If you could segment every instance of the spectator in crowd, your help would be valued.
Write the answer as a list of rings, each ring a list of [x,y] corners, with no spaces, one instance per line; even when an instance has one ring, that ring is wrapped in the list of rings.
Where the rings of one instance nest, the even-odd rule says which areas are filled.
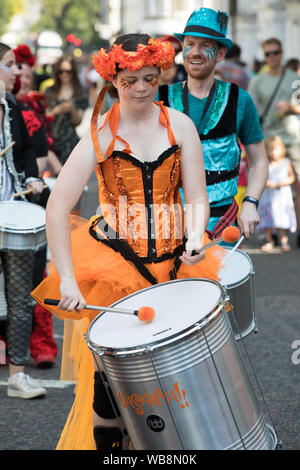
[[[36,155],[40,175],[41,177],[47,161],[48,149],[48,143],[52,143],[49,137],[49,134],[47,139],[47,121],[44,113],[42,112],[44,100],[44,94],[37,92],[32,92],[33,80],[33,68],[35,64],[35,57],[31,52],[29,47],[24,44],[20,44],[14,51],[15,56],[19,71],[19,89],[16,94],[17,99]],[[52,314],[40,305],[36,305],[34,309],[33,320],[33,329],[30,341],[30,348],[31,354],[36,364],[40,367],[47,367],[51,366],[55,363],[58,350],[53,335]],[[47,251],[47,247],[44,247],[35,254],[33,277],[33,289],[42,281],[46,273]],[[45,208],[51,191],[46,187],[40,195],[35,195],[30,197],[31,202],[38,204]]]
[[[297,73],[284,66],[282,61],[283,55],[282,43],[276,38],[269,38],[263,42],[262,46],[266,62],[268,66],[268,70],[253,77],[250,82],[248,91],[252,96],[257,107],[260,118],[263,131],[265,138],[275,135],[280,136],[286,148],[287,155],[290,159],[296,176],[295,186],[296,200],[295,199],[298,228],[300,223],[300,122],[298,118],[300,111],[300,106],[297,102],[297,90],[299,79]],[[297,238],[298,247],[300,247],[300,231]]]
[[[226,81],[234,83],[239,86],[245,90],[247,90],[250,79],[251,78],[251,74],[247,67],[245,63],[240,60],[241,52],[241,48],[237,44],[233,44],[232,48],[226,52],[225,60],[218,64],[216,70],[222,73]]]
[[[181,42],[174,36],[170,35],[167,35],[160,38],[161,41],[169,41],[173,47],[175,52],[173,64],[168,70],[161,72],[160,77],[160,85],[173,83],[185,80],[187,76],[184,66],[178,58],[182,50]]]
[[[265,141],[267,155],[269,162],[269,172],[266,187],[261,197],[259,208],[260,222],[258,226],[258,230],[264,230],[265,236],[265,242],[260,249],[265,252],[270,252],[273,248],[273,232],[277,231],[279,235],[279,242],[283,252],[287,252],[291,250],[288,240],[287,230],[293,232],[296,230],[296,219],[292,194],[291,187],[295,180],[294,172],[290,160],[286,158],[285,147],[280,137],[276,136],[271,136]]]
[[[292,70],[300,75],[300,62],[299,60],[295,58],[290,58],[286,63],[285,67],[291,70]]]
[[[54,85],[45,90],[48,107],[47,115],[55,118],[51,126],[52,135],[54,140],[54,151],[63,166],[73,149],[80,140],[76,132],[76,128],[81,122],[85,110],[88,106],[88,96],[85,89],[81,85],[78,76],[75,61],[72,56],[67,55],[63,55],[54,66]]]

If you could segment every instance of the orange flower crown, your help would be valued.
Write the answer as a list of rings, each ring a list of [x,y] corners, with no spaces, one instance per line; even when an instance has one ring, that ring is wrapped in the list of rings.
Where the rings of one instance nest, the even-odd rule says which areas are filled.
[[[172,44],[167,41],[162,42],[158,39],[150,38],[147,45],[138,44],[137,51],[126,51],[122,48],[122,44],[117,45],[113,44],[111,51],[107,53],[105,49],[101,48],[98,53],[93,55],[93,64],[95,69],[104,80],[111,81],[112,77],[117,74],[116,64],[122,69],[128,69],[132,71],[138,70],[145,66],[155,66],[163,70],[170,68],[173,62],[175,53]]]

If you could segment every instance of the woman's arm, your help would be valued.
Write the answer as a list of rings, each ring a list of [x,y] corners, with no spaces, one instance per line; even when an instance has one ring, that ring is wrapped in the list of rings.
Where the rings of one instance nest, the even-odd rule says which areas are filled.
[[[89,129],[72,152],[66,163],[61,171],[49,198],[46,211],[47,217],[47,222],[46,227],[49,246],[53,260],[61,281],[60,287],[61,299],[58,307],[64,310],[70,311],[76,308],[78,312],[85,306],[86,302],[79,290],[75,277],[72,255],[70,233],[70,215],[71,211],[79,199],[96,165],[96,160]]]
[[[187,236],[186,252],[182,255],[182,260],[186,264],[197,264],[205,255],[199,255],[191,256],[191,250],[199,250],[202,246],[202,239],[208,223],[210,211],[207,197],[205,171],[204,166],[202,148],[198,133],[191,119],[181,113],[178,120],[179,126],[175,125],[175,135],[177,143],[181,146],[181,171],[182,183],[185,199],[185,221]]]

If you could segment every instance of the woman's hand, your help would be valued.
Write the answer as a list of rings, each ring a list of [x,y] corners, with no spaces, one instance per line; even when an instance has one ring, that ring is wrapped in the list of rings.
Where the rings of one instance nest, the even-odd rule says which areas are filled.
[[[76,281],[73,277],[71,278],[65,278],[61,280],[60,287],[61,298],[57,308],[64,310],[71,311],[75,309],[78,313],[86,306],[86,302],[79,289]]]
[[[205,258],[205,253],[203,253],[199,254],[199,253],[192,255],[193,250],[194,251],[199,252],[203,245],[202,242],[201,237],[192,232],[186,244],[186,252],[185,250],[180,258],[183,263],[187,265],[193,265],[198,263]]]
[[[205,253],[197,254],[196,254],[192,256],[192,251],[185,251],[180,258],[183,263],[187,265],[194,265],[198,263],[205,258]]]

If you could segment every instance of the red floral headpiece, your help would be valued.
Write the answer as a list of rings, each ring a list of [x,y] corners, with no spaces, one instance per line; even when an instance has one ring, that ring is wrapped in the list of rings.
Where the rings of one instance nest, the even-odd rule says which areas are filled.
[[[162,70],[166,70],[171,67],[174,59],[174,49],[170,42],[162,42],[158,39],[150,38],[147,45],[138,44],[137,51],[126,51],[122,48],[122,44],[116,45],[114,44],[110,52],[108,52],[103,48],[98,51],[98,53],[93,55],[93,64],[95,69],[104,80],[111,81],[112,77],[117,74],[116,64],[122,69],[128,69],[132,71],[138,70],[145,66],[155,66]]]
[[[21,63],[25,63],[32,67],[35,65],[36,60],[29,47],[25,44],[19,44],[13,51],[15,55],[16,61],[17,64]]]

